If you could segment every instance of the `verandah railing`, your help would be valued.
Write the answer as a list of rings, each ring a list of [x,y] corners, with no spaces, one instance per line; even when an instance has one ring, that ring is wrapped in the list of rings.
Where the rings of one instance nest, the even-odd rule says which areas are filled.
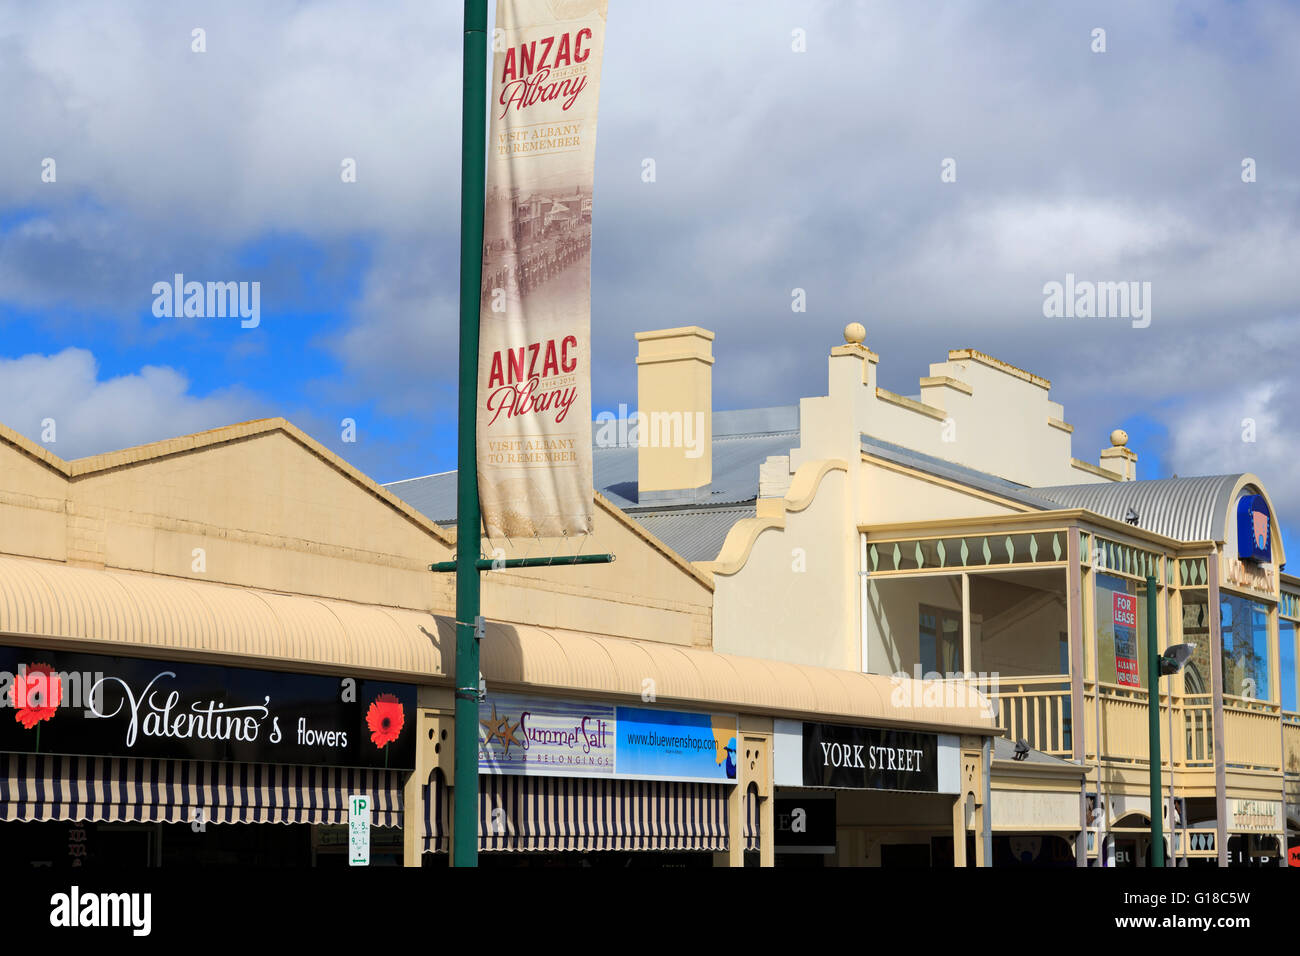
[[[1283,768],[1286,775],[1300,777],[1300,714],[1283,712]]]
[[[1070,683],[1067,675],[1036,675],[1010,678],[974,679],[968,681],[994,701],[1001,730],[1011,740],[1024,740],[1031,748],[1068,759],[1074,755],[1074,732],[1083,727],[1085,757],[1095,759],[1098,740],[1103,761],[1147,764],[1149,747],[1149,700],[1147,690],[1106,683],[1084,682],[1082,715],[1073,714]],[[1223,709],[1226,764],[1230,766],[1278,772],[1300,773],[1300,717],[1291,714],[1285,718],[1277,704],[1226,696]],[[1175,696],[1160,694],[1160,724],[1162,763],[1188,768],[1212,767],[1214,763],[1212,698],[1208,695]]]

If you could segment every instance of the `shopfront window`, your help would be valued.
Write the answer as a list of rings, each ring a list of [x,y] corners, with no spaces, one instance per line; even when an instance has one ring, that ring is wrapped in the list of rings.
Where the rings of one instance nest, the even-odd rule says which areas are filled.
[[[1280,646],[1279,651],[1281,698],[1282,710],[1297,712],[1298,679],[1296,661],[1296,627],[1294,622],[1283,619],[1279,621]]]
[[[1230,594],[1221,596],[1222,661],[1224,694],[1251,699],[1270,700],[1268,637],[1268,610],[1264,605]]]
[[[1100,682],[1135,688],[1146,687],[1146,610],[1145,587],[1113,575],[1097,574],[1095,585],[1096,600],[1095,621]]]
[[[1183,670],[1184,690],[1187,695],[1201,695],[1210,693],[1212,674],[1210,622],[1208,590],[1204,589],[1185,589],[1181,592],[1183,609],[1181,638],[1175,638],[1174,642],[1186,642],[1194,645],[1191,658]]]
[[[952,674],[962,671],[962,629],[960,616],[952,611],[923,606],[919,610],[919,642],[920,660],[924,673]]]

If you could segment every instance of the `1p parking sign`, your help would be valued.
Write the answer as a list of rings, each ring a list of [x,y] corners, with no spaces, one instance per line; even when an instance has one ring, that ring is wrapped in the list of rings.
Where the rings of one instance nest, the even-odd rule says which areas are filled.
[[[370,805],[368,795],[349,795],[349,865],[354,866],[368,866],[370,861]]]

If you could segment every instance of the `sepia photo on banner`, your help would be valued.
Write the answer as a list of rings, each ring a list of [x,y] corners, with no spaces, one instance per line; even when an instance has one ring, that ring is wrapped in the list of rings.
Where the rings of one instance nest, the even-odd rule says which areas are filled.
[[[478,383],[478,479],[483,519],[489,537],[575,535],[591,531],[593,496],[591,433],[590,265],[595,141],[601,64],[608,0],[497,0],[485,202]]]

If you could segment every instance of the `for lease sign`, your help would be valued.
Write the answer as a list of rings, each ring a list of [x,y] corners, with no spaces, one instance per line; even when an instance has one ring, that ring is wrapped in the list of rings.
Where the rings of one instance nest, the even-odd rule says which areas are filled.
[[[1136,599],[1134,595],[1116,592],[1113,595],[1113,615],[1117,682],[1122,685],[1137,687],[1141,685],[1138,661],[1136,626]]]

